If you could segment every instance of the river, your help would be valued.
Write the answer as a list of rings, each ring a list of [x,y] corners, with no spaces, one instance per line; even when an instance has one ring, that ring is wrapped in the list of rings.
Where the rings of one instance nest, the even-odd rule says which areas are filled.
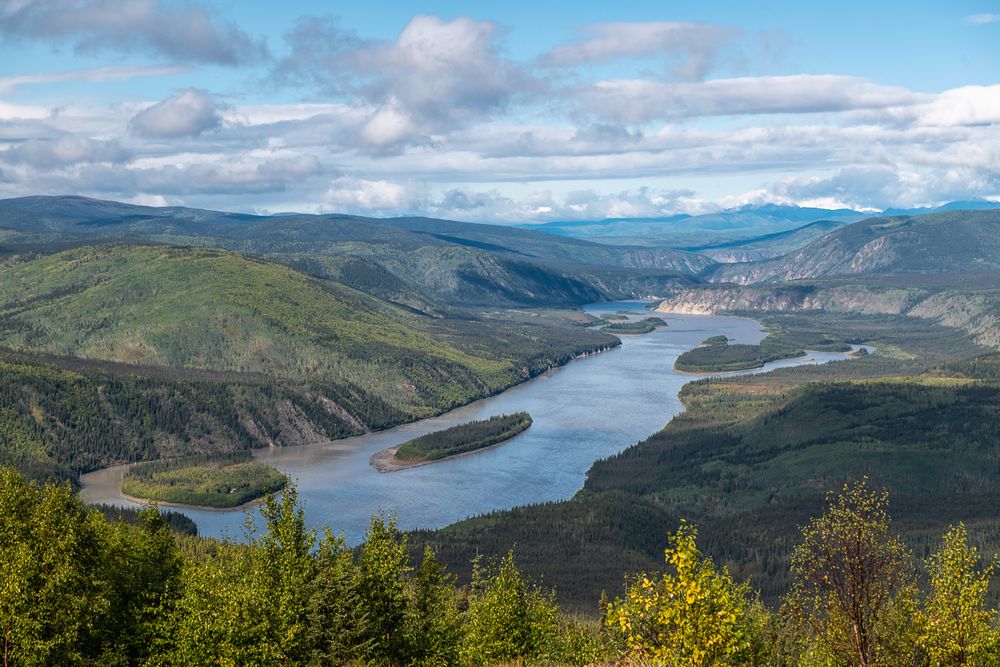
[[[697,377],[671,369],[678,355],[714,335],[724,335],[739,343],[757,343],[765,335],[758,323],[746,318],[659,313],[669,325],[646,335],[622,336],[622,347],[573,361],[504,392],[435,417],[384,431],[326,443],[254,451],[256,458],[277,467],[295,480],[309,526],[343,531],[351,544],[359,542],[373,513],[382,511],[397,514],[401,529],[441,527],[470,516],[526,504],[568,499],[582,487],[586,472],[596,460],[612,455],[656,432],[683,408],[677,396],[681,386]],[[498,447],[431,465],[385,474],[368,465],[374,453],[422,434],[475,419],[527,410],[534,420],[531,429]],[[183,508],[183,512],[196,521],[201,535],[242,539],[245,516],[243,510],[215,511]],[[81,497],[87,501],[134,506],[119,494],[123,465],[83,475]],[[635,319],[651,315],[640,302],[613,302],[585,307],[592,314],[629,310]],[[770,363],[756,373],[787,366],[843,359],[846,354],[810,352],[806,357]]]

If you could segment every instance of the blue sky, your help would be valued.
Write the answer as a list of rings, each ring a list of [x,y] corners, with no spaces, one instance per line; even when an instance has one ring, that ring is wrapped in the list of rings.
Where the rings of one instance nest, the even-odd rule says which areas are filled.
[[[71,193],[159,204],[180,204],[249,211],[335,211],[379,215],[417,213],[491,222],[664,215],[769,201],[872,209],[933,204],[957,198],[1000,197],[1000,2],[747,2],[487,3],[174,2],[170,0],[0,0],[0,196]]]

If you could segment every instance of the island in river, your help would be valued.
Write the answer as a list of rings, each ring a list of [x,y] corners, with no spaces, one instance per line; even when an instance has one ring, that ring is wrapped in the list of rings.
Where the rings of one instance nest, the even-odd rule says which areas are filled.
[[[681,372],[701,374],[750,370],[760,368],[772,361],[804,357],[807,350],[827,352],[851,352],[852,345],[823,335],[806,337],[780,332],[772,332],[758,344],[732,344],[726,336],[716,335],[707,339],[699,346],[680,354],[674,364],[674,369]]]
[[[249,451],[221,455],[208,455],[151,461],[134,465],[123,476],[121,486],[122,494],[141,502],[155,502],[172,505],[217,509],[233,509],[252,503],[271,493],[279,492],[287,483],[287,476],[271,466],[255,461]]]
[[[668,326],[666,322],[660,317],[647,317],[640,320],[620,322],[615,322],[601,327],[601,330],[608,333],[623,335],[635,335],[648,334],[658,328]]]
[[[475,452],[504,443],[528,429],[532,423],[532,418],[526,411],[512,414],[493,416],[487,419],[473,421],[423,435],[377,453],[371,459],[372,465],[381,472],[389,472],[427,464]]]

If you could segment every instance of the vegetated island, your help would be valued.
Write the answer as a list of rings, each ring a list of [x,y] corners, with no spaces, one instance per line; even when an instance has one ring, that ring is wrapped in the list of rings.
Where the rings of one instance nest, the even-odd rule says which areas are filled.
[[[782,333],[771,333],[759,345],[731,344],[726,336],[714,336],[707,339],[699,346],[680,355],[673,366],[676,371],[699,373],[712,373],[756,369],[771,361],[805,356],[806,349],[828,352],[848,352],[853,348],[849,343],[824,335],[811,335],[805,336]]]
[[[666,327],[668,324],[658,317],[649,317],[633,322],[615,322],[601,327],[602,331],[613,334],[636,335],[649,333],[660,327]]]
[[[473,421],[424,435],[405,442],[398,446],[379,451],[371,459],[371,464],[381,472],[391,472],[407,468],[420,466],[491,447],[502,443],[527,430],[532,425],[532,419],[527,412],[519,412],[514,414],[493,416],[485,420]]]
[[[254,461],[249,451],[221,455],[206,455],[139,463],[130,468],[123,478],[121,489],[123,495],[139,500],[217,509],[228,509],[241,506],[283,489],[288,481],[285,475],[271,466]]]

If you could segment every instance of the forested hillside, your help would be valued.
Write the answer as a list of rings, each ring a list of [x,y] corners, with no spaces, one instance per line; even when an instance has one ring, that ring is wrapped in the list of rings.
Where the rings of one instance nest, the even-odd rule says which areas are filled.
[[[911,274],[994,270],[1000,267],[1000,209],[981,211],[949,211],[918,216],[877,217],[844,226],[783,257],[744,264],[726,265],[716,268],[710,277],[713,281],[745,284],[815,278],[851,274]]]
[[[485,322],[470,312],[433,317],[411,311],[331,281],[310,277],[283,266],[209,249],[110,245],[82,247],[50,255],[9,257],[0,278],[0,344],[7,346],[0,383],[4,428],[0,433],[0,458],[37,477],[74,478],[78,473],[117,463],[153,458],[318,441],[379,429],[445,410],[496,392],[579,355],[618,344],[617,339],[555,317]]]
[[[569,501],[514,509],[464,521],[435,532],[415,534],[416,544],[433,546],[444,561],[465,575],[463,563],[477,553],[500,554],[516,545],[525,570],[556,586],[563,604],[582,608],[601,591],[618,592],[622,573],[657,567],[662,537],[684,517],[698,526],[705,548],[772,602],[788,590],[788,558],[799,526],[820,510],[826,492],[863,475],[890,489],[895,499],[893,509],[909,545],[924,554],[932,537],[960,519],[975,527],[978,542],[989,554],[1000,552],[1000,518],[995,511],[1000,491],[994,471],[1000,432],[1000,391],[987,358],[958,363],[984,350],[946,327],[904,318],[812,314],[807,316],[768,316],[769,326],[806,339],[826,335],[874,345],[880,353],[846,361],[784,369],[760,375],[705,380],[687,384],[680,394],[686,409],[661,432],[611,458],[594,464],[583,490]]]

